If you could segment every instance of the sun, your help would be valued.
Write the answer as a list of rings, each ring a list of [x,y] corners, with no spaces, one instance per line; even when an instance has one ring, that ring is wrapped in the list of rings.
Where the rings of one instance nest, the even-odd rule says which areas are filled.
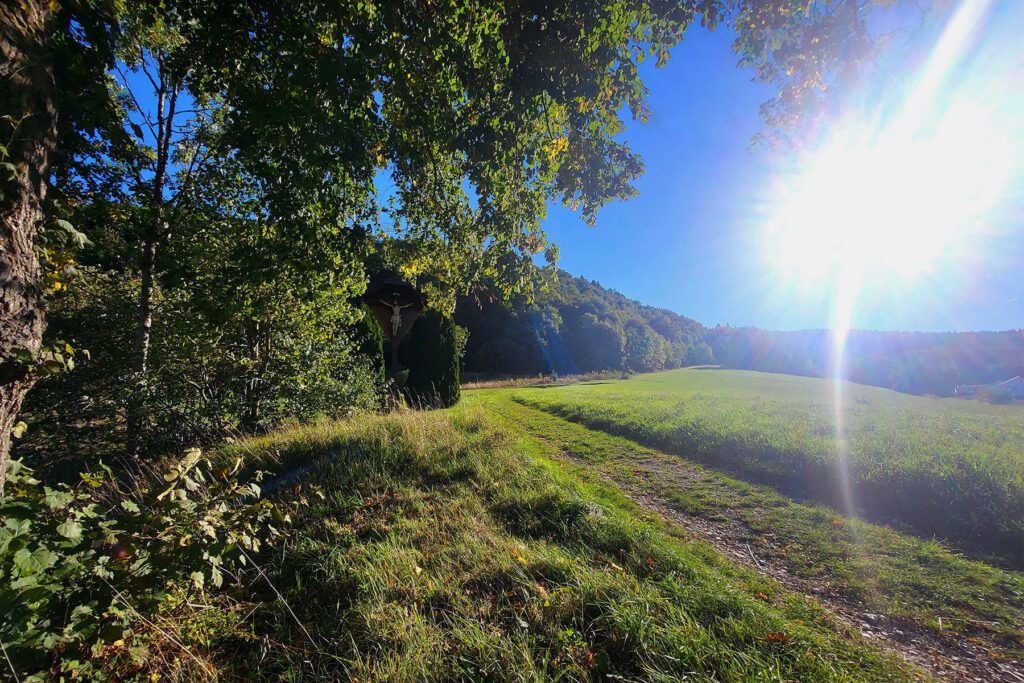
[[[862,277],[916,278],[941,267],[945,258],[956,256],[959,247],[970,238],[999,197],[1007,166],[1013,162],[995,140],[989,139],[982,111],[950,112],[924,130],[906,130],[898,125],[881,133],[848,128],[801,161],[797,171],[784,177],[765,234],[766,246],[780,270],[808,281],[853,272]]]
[[[948,24],[920,72],[907,75],[906,88],[886,87],[871,109],[858,108],[832,120],[827,135],[813,148],[803,150],[776,174],[761,225],[765,251],[780,278],[816,287],[838,281],[882,284],[892,288],[936,273],[974,249],[1020,164],[1022,145],[1019,122],[1024,101],[994,69],[965,68],[967,58],[978,44],[990,3],[964,3]]]

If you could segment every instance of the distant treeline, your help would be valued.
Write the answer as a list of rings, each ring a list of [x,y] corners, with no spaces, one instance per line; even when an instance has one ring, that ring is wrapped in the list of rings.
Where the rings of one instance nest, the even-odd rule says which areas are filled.
[[[1024,374],[1024,330],[998,332],[969,332],[947,333],[875,331],[850,331],[843,352],[844,377],[852,381],[917,394],[951,395],[957,385],[994,383]],[[833,374],[835,348],[832,335],[828,330],[776,332],[752,328],[717,327],[705,330],[704,339],[712,348],[716,362],[725,367],[819,377]]]
[[[653,371],[689,365],[716,363],[724,367],[817,377],[832,376],[834,349],[832,334],[827,330],[779,332],[750,327],[704,327],[701,323],[668,310],[644,305],[592,281],[560,271],[556,283],[537,293],[532,303],[522,297],[503,302],[500,296],[484,293],[459,300],[455,319],[470,332],[462,367],[466,372],[494,375],[570,374],[600,370]],[[914,394],[951,395],[958,384],[990,384],[1024,374],[1024,329],[1018,331],[953,333],[850,331],[843,354],[846,379]]]
[[[561,271],[555,284],[537,294],[531,304],[524,297],[503,303],[499,297],[480,294],[459,300],[455,320],[470,331],[463,362],[464,372],[504,375],[530,375],[542,373],[571,374],[601,370],[653,371],[712,361],[711,349],[703,339],[705,329],[700,323],[667,310],[643,305],[601,285]]]

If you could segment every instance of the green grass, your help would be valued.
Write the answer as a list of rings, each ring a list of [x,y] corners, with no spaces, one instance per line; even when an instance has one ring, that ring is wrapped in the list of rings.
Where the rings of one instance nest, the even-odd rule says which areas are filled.
[[[639,376],[623,381],[520,390],[516,400],[600,430],[622,435],[757,482],[767,483],[787,494],[831,504],[860,516],[909,527],[926,536],[938,535],[974,552],[998,554],[1015,566],[1024,566],[1024,411],[1018,406],[995,406],[972,402],[911,396],[873,387],[841,383],[841,409],[835,409],[835,383],[826,380],[740,371],[690,369]]]
[[[247,598],[262,604],[252,617],[253,637],[221,641],[208,656],[230,678],[511,681],[600,679],[647,680],[871,681],[916,680],[922,675],[846,630],[815,601],[733,563],[709,545],[685,541],[679,527],[662,522],[586,470],[559,457],[558,448],[507,428],[478,409],[364,418],[291,430],[230,446],[222,457],[245,456],[250,464],[283,470],[303,461],[320,464],[299,486],[278,492],[283,501],[306,495],[312,503],[299,511],[290,543],[265,555],[269,576],[291,610],[265,590]]]
[[[858,611],[909,620],[938,634],[956,633],[985,642],[998,656],[1020,658],[1024,649],[1024,574],[999,569],[964,557],[935,542],[900,533],[890,528],[844,517],[829,508],[797,503],[765,486],[753,485],[681,460],[676,456],[646,448],[626,439],[598,431],[513,401],[515,390],[469,392],[464,400],[499,415],[517,431],[539,437],[557,454],[584,464],[592,476],[606,477],[627,492],[695,518],[717,524],[733,547],[755,549],[757,555],[838,597]]]

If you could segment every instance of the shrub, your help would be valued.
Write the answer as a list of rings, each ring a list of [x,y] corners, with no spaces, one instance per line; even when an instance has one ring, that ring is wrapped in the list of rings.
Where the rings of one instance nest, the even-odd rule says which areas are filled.
[[[51,334],[91,353],[91,358],[78,363],[74,371],[46,378],[30,395],[26,404],[30,464],[45,463],[48,475],[57,467],[74,477],[86,461],[96,462],[96,453],[117,452],[123,447],[123,415],[132,400],[142,405],[143,447],[148,452],[177,452],[197,444],[212,443],[230,434],[262,431],[290,419],[309,420],[321,416],[379,408],[384,389],[380,327],[343,297],[327,294],[302,298],[287,291],[262,291],[242,298],[201,294],[183,287],[161,289],[154,321],[149,374],[144,386],[135,385],[129,363],[138,294],[137,277],[87,267],[73,289],[56,301],[49,317]]]
[[[379,379],[382,387],[386,380],[386,374],[384,350],[384,336],[381,327],[367,305],[365,304],[361,308],[363,317],[355,326],[355,338],[359,346],[360,355],[366,359],[371,370],[375,377]]]
[[[418,320],[411,330],[409,344],[409,375],[405,387],[406,394],[413,403],[419,405],[438,405],[444,407],[454,405],[460,399],[460,363],[468,336],[466,330],[437,312],[429,311]]]
[[[220,587],[226,575],[247,563],[247,552],[255,552],[279,532],[270,524],[272,515],[284,520],[270,502],[258,499],[260,490],[256,483],[242,484],[235,476],[241,461],[214,476],[199,450],[193,450],[164,476],[159,486],[128,488],[118,482],[107,467],[101,465],[97,474],[82,474],[78,486],[43,486],[20,461],[10,461],[6,494],[0,501],[0,634],[9,666],[24,680],[45,680],[65,674],[80,680],[111,680],[145,663],[160,631],[152,625],[163,606],[210,585]]]

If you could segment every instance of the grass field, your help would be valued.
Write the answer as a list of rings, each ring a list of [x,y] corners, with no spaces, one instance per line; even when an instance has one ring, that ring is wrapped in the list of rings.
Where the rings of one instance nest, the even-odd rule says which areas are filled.
[[[973,654],[952,652],[945,646],[965,643],[997,661],[1024,659],[1024,575],[961,556],[941,544],[842,515],[829,508],[796,502],[764,485],[753,485],[668,453],[647,448],[625,438],[601,432],[517,402],[518,390],[470,392],[464,401],[481,406],[519,432],[538,439],[560,457],[581,464],[588,477],[610,482],[630,497],[681,522],[693,538],[706,539],[734,558],[785,582],[794,589],[821,597],[862,629],[873,630],[882,616],[882,630],[900,635],[916,631],[916,641],[934,637],[937,653],[948,658]],[[990,672],[966,674],[966,679],[1003,680]]]
[[[708,544],[688,540],[682,530],[626,498],[617,488],[561,456],[557,448],[472,405],[452,411],[373,417],[287,431],[229,447],[228,458],[242,452],[250,463],[284,471],[301,462],[316,466],[298,485],[277,492],[285,500],[301,495],[312,501],[295,522],[292,542],[269,556],[268,576],[286,602],[276,601],[268,589],[251,617],[252,637],[207,638],[206,657],[228,677],[375,681],[688,680],[833,681],[920,680],[928,677],[902,660],[871,645],[813,600],[734,562]]]
[[[1013,566],[1024,567],[1024,408],[912,396],[877,388],[841,383],[841,409],[835,410],[835,383],[825,380],[739,371],[689,369],[640,376],[627,380],[522,390],[514,394],[517,401],[603,431],[623,435],[755,482],[767,483],[786,494],[830,504],[845,512],[913,529],[926,536],[938,535],[976,553],[999,555]]]
[[[743,481],[756,454],[744,450],[735,461],[680,457],[678,435],[687,425],[691,439],[715,438],[723,458],[728,444],[785,443],[792,463],[813,443],[826,443],[829,394],[813,381],[753,374],[693,370],[587,384],[530,388],[512,386],[466,391],[461,405],[451,410],[365,416],[285,430],[224,445],[213,457],[282,475],[264,491],[294,510],[286,541],[256,556],[260,569],[206,602],[174,604],[175,613],[158,619],[167,650],[145,673],[169,679],[418,681],[425,680],[501,681],[594,680],[667,681],[1019,681],[1024,674],[1024,574],[960,555],[942,543],[849,516],[833,508],[796,500],[770,485]],[[993,445],[1015,433],[1018,414],[1006,409],[913,399],[871,389],[851,391],[850,424],[865,431],[873,415],[885,415],[872,435],[877,449],[907,424],[979,430],[974,442]],[[902,461],[909,468],[926,443],[944,443],[942,437],[903,433]],[[613,432],[672,445],[670,453]]]

